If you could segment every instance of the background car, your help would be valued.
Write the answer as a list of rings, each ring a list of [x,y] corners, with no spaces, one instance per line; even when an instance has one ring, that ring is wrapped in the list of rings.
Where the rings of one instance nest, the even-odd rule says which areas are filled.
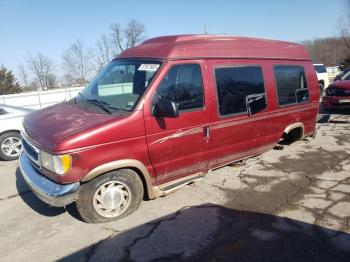
[[[316,70],[319,86],[321,95],[325,88],[327,88],[330,82],[329,83],[329,78],[327,70],[325,66],[326,65],[320,64],[314,64],[315,72]]]
[[[22,122],[23,116],[34,110],[28,109],[0,104],[0,160],[14,160],[18,158],[20,153],[21,147],[21,142],[20,131],[22,127]]]
[[[341,72],[341,73],[336,76],[335,81],[346,80],[350,80],[350,67],[346,68]]]
[[[322,99],[322,105],[325,110],[340,109],[350,109],[350,70],[347,75],[344,75],[344,78],[340,80],[336,81],[329,85],[329,86],[326,91],[326,95]]]

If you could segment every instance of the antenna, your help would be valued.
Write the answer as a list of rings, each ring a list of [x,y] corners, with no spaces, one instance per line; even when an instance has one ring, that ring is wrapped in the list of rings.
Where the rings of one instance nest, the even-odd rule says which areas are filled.
[[[204,34],[207,35],[208,34],[207,30],[207,26],[208,25],[204,24]]]

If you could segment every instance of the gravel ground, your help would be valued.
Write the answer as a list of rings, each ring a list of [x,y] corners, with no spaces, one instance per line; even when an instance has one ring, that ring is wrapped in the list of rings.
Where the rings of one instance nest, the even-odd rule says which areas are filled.
[[[317,127],[318,133],[315,139],[308,138],[285,147],[281,150],[272,150],[260,156],[212,171],[203,180],[187,186],[168,196],[151,201],[144,201],[139,210],[132,215],[118,221],[104,224],[87,224],[81,221],[73,205],[66,208],[57,208],[49,207],[37,199],[27,188],[19,173],[17,161],[9,162],[0,162],[0,183],[2,187],[0,194],[0,261],[50,261],[54,260],[77,261],[213,261],[350,261],[350,114],[324,115]]]

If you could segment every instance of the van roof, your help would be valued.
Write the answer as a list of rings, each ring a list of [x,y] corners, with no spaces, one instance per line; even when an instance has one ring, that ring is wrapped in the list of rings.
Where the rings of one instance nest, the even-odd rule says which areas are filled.
[[[165,60],[171,59],[218,58],[244,58],[267,59],[305,60],[310,61],[308,53],[302,45],[294,43],[281,41],[253,38],[222,35],[175,35],[171,36],[165,36],[153,38],[145,41],[140,45],[126,50],[119,55],[118,58],[153,58]]]

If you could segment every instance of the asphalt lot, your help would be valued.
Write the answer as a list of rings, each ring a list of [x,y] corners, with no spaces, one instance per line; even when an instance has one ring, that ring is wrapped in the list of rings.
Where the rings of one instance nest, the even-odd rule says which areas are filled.
[[[284,147],[283,150],[272,150],[260,156],[235,164],[218,169],[208,174],[203,180],[187,186],[169,196],[150,201],[144,201],[139,210],[132,215],[119,221],[103,224],[87,224],[81,221],[74,207],[60,208],[49,207],[37,199],[27,188],[19,173],[17,161],[0,163],[0,261],[50,261],[54,260],[73,261],[223,261],[350,261],[350,114],[334,114],[330,116],[325,115],[317,126],[318,133],[315,139],[309,138]]]

